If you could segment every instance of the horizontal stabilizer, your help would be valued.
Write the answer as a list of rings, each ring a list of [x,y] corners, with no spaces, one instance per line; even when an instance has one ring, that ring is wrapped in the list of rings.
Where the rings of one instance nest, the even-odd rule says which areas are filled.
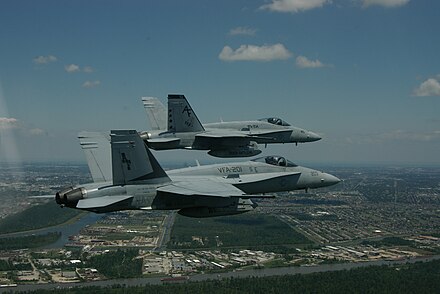
[[[106,196],[79,200],[76,208],[81,209],[99,212],[103,212],[112,211],[114,207],[118,207],[118,204],[122,204],[122,202],[127,202],[132,200],[134,196],[126,195],[116,195],[114,196]],[[124,204],[124,208],[128,206]]]
[[[147,141],[150,143],[166,143],[177,142],[175,141],[179,142],[180,140],[180,138],[156,138],[152,139],[148,139]]]
[[[148,146],[156,150],[169,149],[174,149],[179,147],[181,139],[179,138],[156,138],[152,139],[149,139],[146,141]]]

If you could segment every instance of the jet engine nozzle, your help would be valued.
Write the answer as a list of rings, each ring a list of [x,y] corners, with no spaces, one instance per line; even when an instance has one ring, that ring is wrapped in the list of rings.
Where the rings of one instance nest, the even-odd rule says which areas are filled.
[[[86,193],[86,191],[83,187],[77,188],[70,187],[68,188],[56,193],[55,197],[56,203],[60,205],[64,205],[68,207],[72,207],[71,206],[75,207],[78,201],[85,198]]]
[[[142,140],[145,140],[143,141],[150,139],[152,137],[151,133],[144,131],[140,132],[139,133],[139,134]]]

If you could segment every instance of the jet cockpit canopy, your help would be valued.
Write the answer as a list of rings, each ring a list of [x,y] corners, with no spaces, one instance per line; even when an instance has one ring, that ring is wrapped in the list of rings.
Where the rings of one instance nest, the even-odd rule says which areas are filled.
[[[291,125],[281,119],[276,117],[271,117],[269,118],[263,118],[258,120],[261,121],[265,121],[272,124],[276,125],[285,126],[289,126]]]
[[[260,157],[253,160],[251,161],[266,163],[271,165],[289,167],[296,167],[297,165],[289,160],[288,160],[281,156],[267,156],[263,157]]]

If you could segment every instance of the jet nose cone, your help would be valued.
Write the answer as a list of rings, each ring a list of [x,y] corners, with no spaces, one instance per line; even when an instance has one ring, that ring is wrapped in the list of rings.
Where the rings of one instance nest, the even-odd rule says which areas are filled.
[[[321,137],[315,133],[309,131],[307,134],[307,138],[310,142],[317,141],[321,139]]]
[[[335,185],[336,184],[342,181],[337,177],[330,174],[324,173],[322,178],[321,181],[321,182],[327,186]]]

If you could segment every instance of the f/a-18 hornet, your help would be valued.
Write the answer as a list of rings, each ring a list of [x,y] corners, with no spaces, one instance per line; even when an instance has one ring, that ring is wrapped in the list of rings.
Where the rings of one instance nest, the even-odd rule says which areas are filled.
[[[55,201],[62,206],[100,213],[123,210],[178,210],[179,214],[191,217],[206,217],[237,214],[253,210],[257,205],[250,199],[255,198],[270,198],[274,196],[262,194],[301,189],[317,188],[333,185],[340,181],[337,177],[315,170],[298,166],[282,157],[270,156],[246,162],[218,164],[177,169],[165,172],[156,160],[137,132],[133,130],[111,131],[109,144],[109,138],[100,133],[84,132],[79,134],[80,143],[85,153],[94,182],[65,189],[55,194]]]
[[[210,123],[202,125],[184,95],[169,94],[168,99],[168,114],[162,103],[156,98],[146,96],[142,99],[152,130],[141,133],[141,137],[145,140],[149,147],[156,150],[183,149],[209,150],[208,154],[218,157],[247,157],[261,154],[257,144],[292,143],[296,144],[316,141],[321,139],[317,134],[291,125],[279,118],[273,117],[256,120]]]

